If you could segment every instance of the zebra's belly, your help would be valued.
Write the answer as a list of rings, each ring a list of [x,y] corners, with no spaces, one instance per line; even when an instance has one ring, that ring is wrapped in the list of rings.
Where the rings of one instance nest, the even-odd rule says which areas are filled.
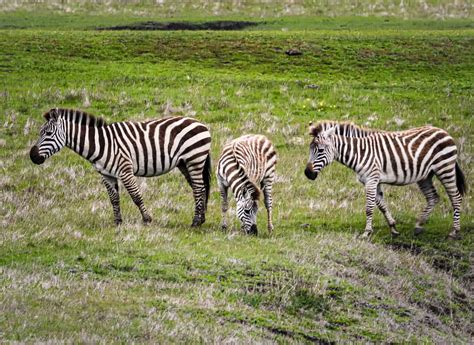
[[[380,183],[386,184],[393,185],[401,186],[408,185],[415,183],[423,179],[424,178],[410,178],[408,179],[400,177],[401,178],[382,178],[380,179]]]
[[[174,157],[167,157],[163,160],[159,157],[150,157],[144,160],[143,160],[142,156],[139,163],[134,156],[132,160],[134,175],[142,177],[148,177],[157,176],[165,174],[169,172],[175,168],[178,162],[175,155]]]
[[[175,165],[174,165],[170,167],[166,167],[165,169],[155,169],[157,170],[151,169],[146,169],[146,170],[143,168],[134,170],[134,175],[137,176],[144,177],[148,177],[159,176],[165,174],[169,172],[175,168]]]
[[[96,171],[103,175],[111,177],[118,177],[116,174],[111,171],[106,167],[104,165],[102,162],[103,161],[98,161],[92,164]]]
[[[380,183],[391,184],[403,184],[403,179],[399,176],[398,176],[394,173],[381,173],[380,176]]]

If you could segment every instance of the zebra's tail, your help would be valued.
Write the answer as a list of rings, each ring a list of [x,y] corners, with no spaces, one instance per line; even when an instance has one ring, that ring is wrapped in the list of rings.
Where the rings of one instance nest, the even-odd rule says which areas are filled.
[[[210,153],[209,153],[206,159],[203,169],[203,180],[206,193],[206,198],[204,207],[206,211],[209,198],[210,192],[210,188],[212,168],[211,159]]]
[[[456,184],[460,194],[464,196],[467,191],[467,187],[464,174],[463,173],[458,163],[456,162],[455,168],[456,172]]]

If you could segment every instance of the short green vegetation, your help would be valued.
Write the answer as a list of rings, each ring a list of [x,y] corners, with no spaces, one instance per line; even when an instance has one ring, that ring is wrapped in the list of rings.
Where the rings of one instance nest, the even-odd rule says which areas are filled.
[[[286,15],[283,2],[260,8],[242,5],[235,14],[228,6],[214,9],[208,1],[194,2],[203,7],[171,6],[167,0],[161,8],[149,5],[89,5],[84,8],[64,5],[6,5],[0,13],[0,339],[4,341],[92,343],[98,342],[181,343],[212,342],[407,342],[468,343],[473,336],[473,257],[474,223],[471,191],[463,202],[461,241],[445,240],[452,222],[451,207],[440,184],[436,183],[442,199],[421,237],[413,237],[413,227],[425,201],[415,186],[385,188],[387,202],[399,224],[400,238],[392,239],[381,213],[375,213],[375,234],[370,242],[357,239],[365,224],[363,189],[351,171],[334,163],[314,183],[303,176],[308,150],[307,122],[323,119],[347,120],[371,127],[395,130],[430,124],[447,129],[456,140],[460,151],[459,162],[473,191],[474,117],[474,30],[464,2],[425,1],[425,10],[410,2],[404,10],[398,1],[385,1],[374,7],[342,1],[340,8],[320,6],[318,1],[303,1],[299,13],[294,5]],[[190,228],[193,206],[191,191],[178,171],[158,178],[140,179],[147,206],[154,218],[150,226],[142,225],[138,210],[122,188],[123,225],[116,229],[105,189],[90,164],[66,148],[41,166],[32,165],[28,153],[42,123],[42,113],[52,107],[74,107],[105,117],[109,122],[177,115],[193,116],[210,125],[213,137],[212,156],[215,163],[224,142],[246,133],[263,133],[273,140],[279,155],[275,187],[275,234],[267,235],[265,212],[259,214],[259,235],[253,238],[239,233],[237,219],[228,233],[220,232],[220,199],[214,180],[206,223],[198,230]],[[149,20],[208,21],[217,19],[256,20],[263,24],[240,31],[146,31],[98,31],[94,28]],[[300,50],[301,55],[287,56],[288,49]]]

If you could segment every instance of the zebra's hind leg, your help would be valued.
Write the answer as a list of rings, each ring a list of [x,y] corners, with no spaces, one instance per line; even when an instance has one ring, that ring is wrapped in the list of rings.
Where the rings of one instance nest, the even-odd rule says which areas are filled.
[[[272,183],[269,181],[263,181],[261,186],[263,191],[264,196],[264,200],[265,206],[267,210],[268,224],[268,231],[270,235],[273,231],[274,227],[272,221],[272,206],[273,202],[272,197]]]
[[[384,199],[382,188],[380,184],[377,187],[377,192],[375,202],[379,209],[383,214],[390,228],[391,233],[394,237],[399,235],[399,233],[396,229],[396,222],[389,211]]]
[[[456,182],[456,176],[455,165],[453,164],[451,169],[443,171],[443,173],[437,175],[444,187],[450,199],[453,209],[453,227],[448,237],[452,239],[456,239],[459,238],[460,224],[460,211],[462,199],[462,196]]]
[[[195,227],[199,226],[205,222],[205,212],[206,193],[203,179],[203,175],[204,161],[197,163],[186,163],[182,161],[177,165],[181,172],[185,177],[188,183],[191,187],[193,192],[193,196],[195,201],[195,211],[193,220],[191,226]]]
[[[377,188],[379,181],[377,180],[370,180],[365,184],[366,198],[366,225],[364,233],[360,236],[363,238],[369,238],[373,232],[372,222],[373,220],[373,213],[376,202]]]
[[[136,177],[133,174],[131,167],[121,174],[121,179],[125,187],[132,199],[139,209],[141,213],[144,223],[150,223],[152,219],[145,206],[143,200],[141,192],[137,183]]]
[[[218,183],[221,197],[222,201],[222,210],[221,208],[222,214],[222,218],[221,229],[224,231],[228,230],[227,229],[227,221],[228,201],[228,186],[226,186],[222,180],[218,176]]]
[[[120,225],[122,222],[120,207],[120,201],[118,181],[117,178],[108,176],[102,175],[102,181],[106,188],[109,196],[110,201],[113,207],[114,219],[116,225]]]
[[[431,174],[424,180],[420,181],[417,183],[421,191],[424,195],[427,202],[427,204],[422,212],[418,218],[417,222],[415,226],[414,234],[417,235],[421,234],[424,230],[424,224],[426,223],[429,216],[440,199],[438,194],[434,186],[432,181],[433,175]]]

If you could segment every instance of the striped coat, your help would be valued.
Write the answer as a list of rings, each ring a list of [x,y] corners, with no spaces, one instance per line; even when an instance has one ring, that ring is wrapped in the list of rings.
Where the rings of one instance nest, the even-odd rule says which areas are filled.
[[[277,159],[275,150],[269,139],[262,135],[245,135],[234,140],[225,146],[219,159],[217,170],[217,178],[222,199],[222,228],[227,229],[226,213],[228,208],[228,189],[231,189],[237,201],[237,215],[241,222],[243,231],[247,233],[257,234],[256,218],[258,207],[258,200],[262,190],[264,195],[264,202],[267,210],[268,222],[268,230],[270,234],[273,230],[272,217],[272,207],[273,203],[272,194],[272,187],[275,176],[275,168]]]
[[[367,222],[364,236],[369,236],[372,232],[372,215],[375,204],[382,211],[394,235],[398,234],[395,227],[395,222],[384,201],[381,184],[404,185],[417,183],[427,201],[427,205],[418,219],[415,229],[415,234],[420,234],[434,205],[440,200],[432,181],[433,177],[437,176],[444,186],[451,201],[454,211],[453,217],[454,221],[450,237],[456,237],[460,228],[460,205],[466,188],[463,174],[457,162],[457,149],[453,139],[445,130],[429,126],[396,132],[381,131],[366,129],[346,123],[325,122],[314,126],[310,124],[310,133],[313,138],[310,145],[310,157],[305,172],[307,177],[314,180],[323,168],[335,160],[354,170],[366,189],[366,206]]]
[[[139,122],[126,121],[108,124],[102,119],[94,117],[84,112],[70,109],[52,109],[44,115],[47,122],[41,127],[39,140],[30,150],[30,157],[34,163],[41,164],[65,145],[89,161],[102,176],[103,183],[107,189],[114,212],[115,222],[119,225],[122,221],[118,185],[118,180],[122,181],[125,187],[142,214],[144,222],[150,222],[151,218],[145,206],[135,176],[157,176],[168,172],[176,167],[181,171],[192,188],[195,201],[195,210],[192,226],[201,225],[205,220],[205,213],[210,185],[210,158],[209,154],[211,139],[208,128],[196,120],[184,117],[175,117]]]

